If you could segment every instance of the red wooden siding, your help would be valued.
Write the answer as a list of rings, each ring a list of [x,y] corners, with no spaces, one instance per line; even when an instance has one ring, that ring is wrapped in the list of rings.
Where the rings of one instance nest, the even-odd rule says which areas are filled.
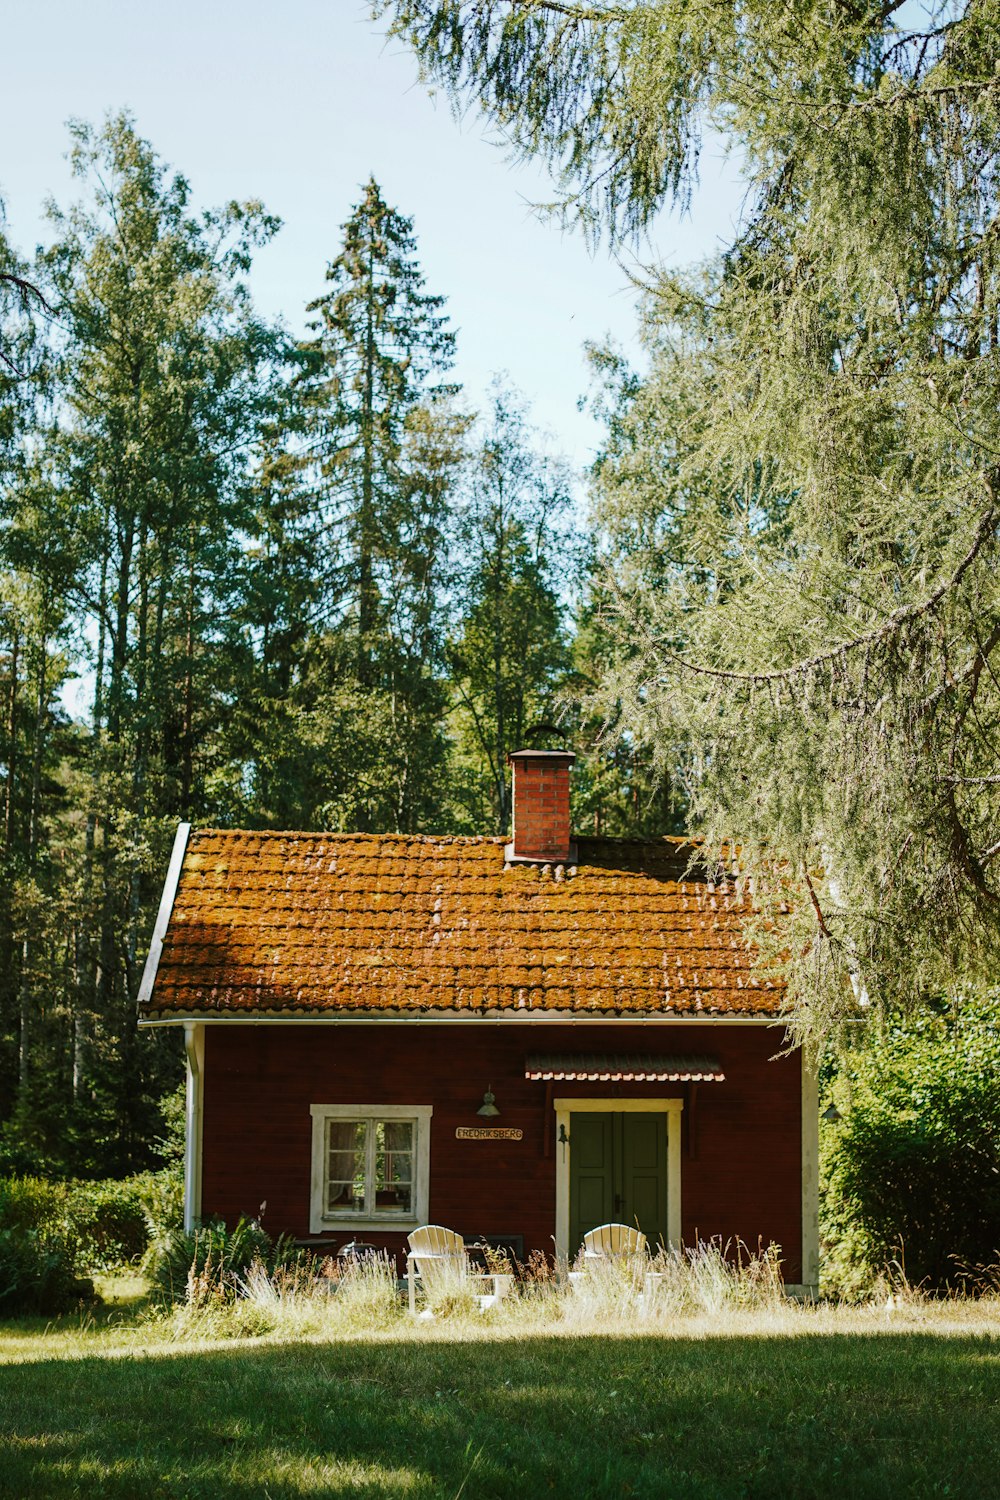
[[[727,1079],[698,1086],[695,1155],[689,1155],[686,1134],[681,1166],[683,1238],[738,1237],[752,1248],[772,1240],[784,1246],[786,1281],[801,1280],[801,1067],[799,1054],[772,1061],[781,1033],[767,1027],[683,1024],[652,1028],[610,1023],[570,1029],[557,1024],[473,1023],[415,1025],[403,1021],[377,1025],[245,1025],[231,1022],[206,1028],[202,1213],[234,1220],[240,1213],[255,1214],[265,1201],[265,1228],[309,1237],[311,1103],[433,1104],[429,1217],[467,1235],[523,1235],[525,1248],[552,1252],[555,1225],[554,1097],[686,1097],[684,1084],[534,1083],[523,1078],[526,1056],[545,1051],[704,1053],[719,1057]],[[521,1142],[456,1141],[455,1127],[491,1123],[523,1129]],[[476,1118],[486,1088],[493,1088],[501,1114],[494,1123]],[[398,1250],[404,1236],[363,1230],[360,1238]],[[348,1227],[329,1236],[341,1243],[355,1236]]]

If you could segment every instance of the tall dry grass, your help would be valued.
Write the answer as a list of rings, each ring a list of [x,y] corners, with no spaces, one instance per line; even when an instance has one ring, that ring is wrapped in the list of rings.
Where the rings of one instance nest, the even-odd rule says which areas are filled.
[[[176,1339],[194,1339],[279,1335],[290,1338],[383,1331],[400,1321],[403,1311],[394,1263],[386,1257],[375,1257],[343,1268],[334,1276],[332,1264],[308,1260],[270,1272],[261,1259],[255,1259],[243,1275],[227,1282],[215,1283],[193,1267],[185,1301],[174,1310],[170,1323]]]
[[[558,1275],[544,1257],[536,1256],[519,1268],[508,1295],[496,1306],[481,1313],[479,1294],[489,1290],[489,1282],[445,1266],[418,1286],[419,1321],[470,1330],[492,1328],[513,1335],[564,1325],[566,1332],[584,1332],[588,1328],[674,1327],[680,1319],[719,1319],[736,1314],[795,1313],[781,1283],[779,1251],[772,1245],[755,1254],[741,1246],[711,1242],[684,1251],[662,1251],[654,1257],[620,1257],[580,1262],[570,1277]],[[344,1267],[308,1262],[271,1272],[257,1259],[242,1276],[212,1279],[212,1265],[192,1267],[185,1301],[171,1314],[170,1331],[175,1340],[280,1336],[291,1338],[402,1332],[411,1324],[405,1287],[389,1258],[377,1257]],[[505,1265],[489,1268],[499,1274],[515,1269]]]

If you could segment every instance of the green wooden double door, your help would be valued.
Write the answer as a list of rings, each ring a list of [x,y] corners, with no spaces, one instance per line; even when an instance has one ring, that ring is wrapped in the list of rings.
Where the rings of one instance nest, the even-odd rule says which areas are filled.
[[[569,1205],[571,1258],[578,1252],[585,1232],[610,1221],[636,1226],[646,1235],[651,1249],[668,1239],[667,1198],[667,1135],[668,1117],[665,1113],[587,1112],[570,1114],[570,1184]]]

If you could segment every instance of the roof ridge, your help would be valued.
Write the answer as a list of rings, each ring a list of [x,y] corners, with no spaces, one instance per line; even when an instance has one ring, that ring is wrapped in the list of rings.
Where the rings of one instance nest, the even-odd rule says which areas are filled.
[[[504,836],[493,834],[408,833],[387,831],[379,832],[333,830],[228,828],[198,825],[191,828],[191,837],[283,839],[330,839],[363,842],[390,841],[420,844],[505,845],[510,841]],[[682,849],[699,847],[703,841],[696,835],[631,835],[621,836],[581,834],[576,836],[578,843],[621,846],[660,847],[665,845]]]
[[[334,839],[346,841],[388,841],[435,844],[447,843],[504,845],[507,841],[502,835],[425,834],[391,832],[373,832],[293,829],[287,830],[240,828],[222,828],[207,826],[192,827],[191,837],[251,837],[265,839]]]

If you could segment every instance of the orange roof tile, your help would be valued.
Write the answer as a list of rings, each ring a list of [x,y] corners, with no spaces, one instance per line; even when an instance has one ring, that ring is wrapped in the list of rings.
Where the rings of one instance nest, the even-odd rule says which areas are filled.
[[[505,866],[503,839],[193,830],[188,843],[151,996],[140,1007],[143,1017],[363,1014],[514,1013],[634,1016],[774,1016],[781,1006],[780,986],[753,973],[741,926],[741,903],[732,887],[687,870],[691,846],[679,840],[578,840],[578,863],[571,867]]]

